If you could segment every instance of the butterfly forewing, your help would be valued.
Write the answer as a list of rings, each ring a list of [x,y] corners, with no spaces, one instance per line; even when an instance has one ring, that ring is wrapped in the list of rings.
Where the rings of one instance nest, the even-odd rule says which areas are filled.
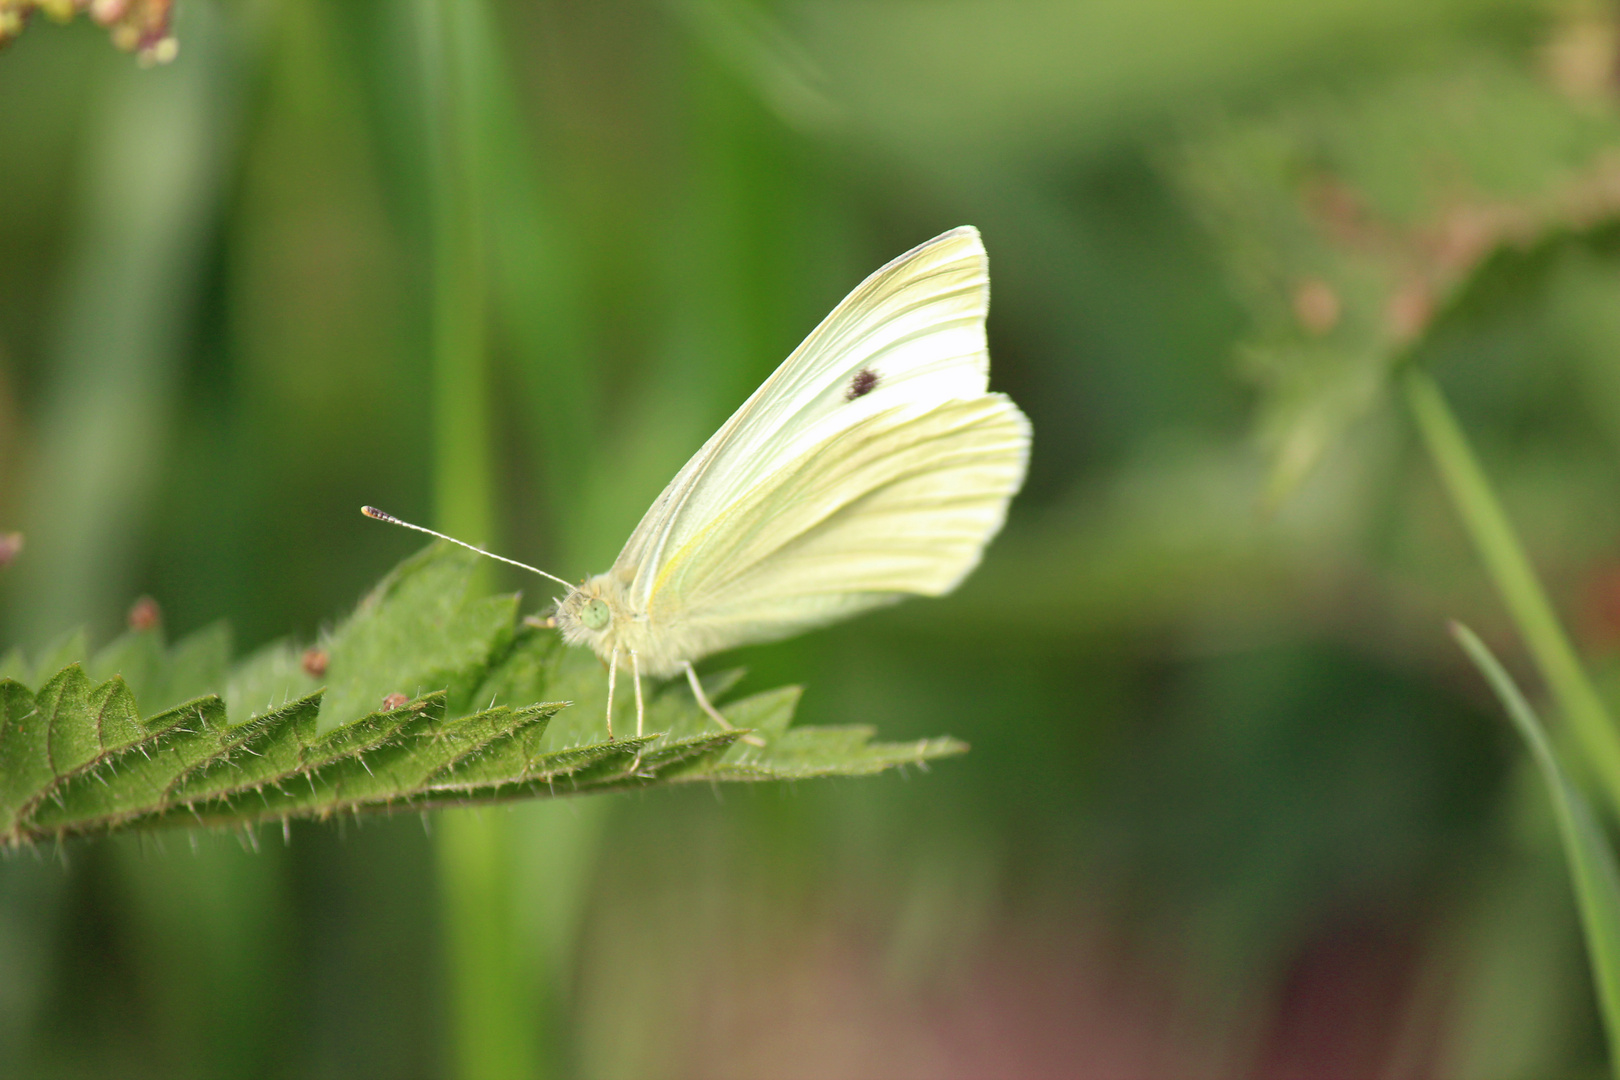
[[[896,407],[858,421],[780,467],[708,524],[665,562],[655,583],[647,615],[662,628],[671,653],[646,657],[649,667],[663,669],[687,659],[745,643],[781,638],[911,594],[937,595],[950,591],[977,563],[985,543],[1001,527],[1010,497],[1023,482],[1029,439],[1029,421],[1001,394],[946,401],[923,413]]]
[[[774,474],[848,428],[894,410],[916,414],[948,400],[982,398],[987,388],[988,362],[983,325],[988,305],[988,266],[977,230],[967,227],[951,231],[908,252],[873,274],[840,304],[681,470],[641,520],[615,564],[614,571],[632,583],[630,595],[639,605],[649,605],[669,562]]]

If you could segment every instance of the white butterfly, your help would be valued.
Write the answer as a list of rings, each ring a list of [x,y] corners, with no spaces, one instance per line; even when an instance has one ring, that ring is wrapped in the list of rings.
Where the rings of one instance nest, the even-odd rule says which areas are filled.
[[[1027,418],[1005,395],[989,392],[985,327],[989,287],[987,257],[976,228],[962,226],[920,245],[881,268],[847,296],[686,464],[647,511],[610,569],[573,587],[556,603],[555,624],[569,644],[587,644],[608,664],[608,733],[618,664],[626,658],[634,678],[638,736],[644,716],[640,678],[685,675],[700,706],[720,725],[731,727],[703,693],[692,662],[724,649],[783,638],[911,595],[947,594],[975,567],[1024,478],[1032,429]],[[366,514],[439,536],[369,508]]]

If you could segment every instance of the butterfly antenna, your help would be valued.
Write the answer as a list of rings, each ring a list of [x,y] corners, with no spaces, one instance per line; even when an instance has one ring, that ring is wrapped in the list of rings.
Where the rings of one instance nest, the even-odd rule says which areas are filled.
[[[362,506],[361,513],[370,518],[416,531],[444,540],[493,559],[536,574],[549,579],[571,589],[573,585],[565,580],[534,567],[490,552],[471,544],[424,527],[403,520],[371,506]]]

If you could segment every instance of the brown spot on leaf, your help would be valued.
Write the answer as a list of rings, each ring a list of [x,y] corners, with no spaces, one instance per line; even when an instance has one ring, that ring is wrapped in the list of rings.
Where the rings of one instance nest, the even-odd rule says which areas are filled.
[[[869,368],[863,368],[855,373],[846,392],[846,401],[853,401],[869,393],[876,388],[880,380],[878,373]]]
[[[326,673],[329,661],[329,655],[325,650],[315,647],[311,647],[304,652],[301,659],[301,665],[306,674],[314,678],[322,678]]]
[[[408,703],[409,699],[407,695],[397,692],[388,695],[383,699],[382,708],[385,711],[391,711],[402,707]]]

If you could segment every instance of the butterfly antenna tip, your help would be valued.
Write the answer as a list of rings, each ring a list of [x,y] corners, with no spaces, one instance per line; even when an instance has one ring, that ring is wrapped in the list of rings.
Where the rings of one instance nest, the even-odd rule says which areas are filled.
[[[361,511],[364,516],[425,534],[452,543],[490,558],[536,574],[572,588],[567,581],[532,566],[487,551],[474,545],[428,528],[408,522],[377,508],[368,505],[362,506]]]

